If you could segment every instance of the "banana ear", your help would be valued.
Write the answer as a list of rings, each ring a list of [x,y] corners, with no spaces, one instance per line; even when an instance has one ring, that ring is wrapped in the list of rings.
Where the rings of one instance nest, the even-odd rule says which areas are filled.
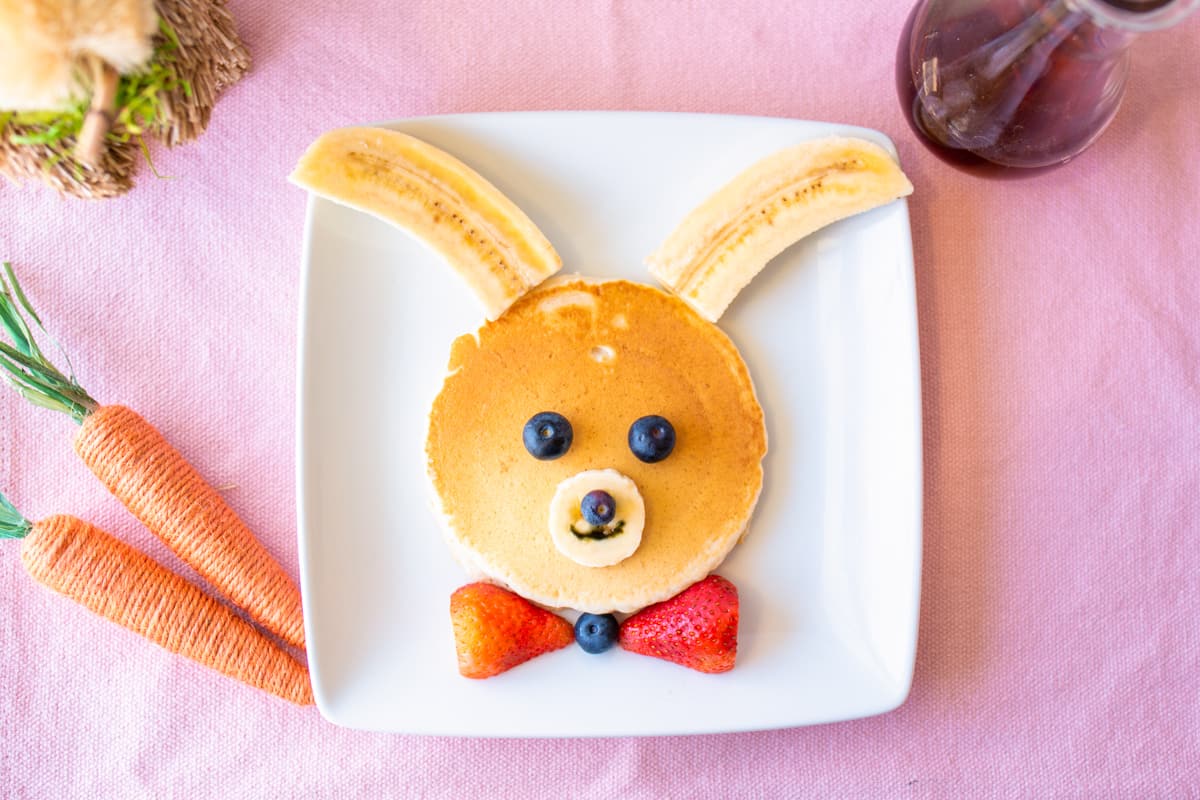
[[[716,322],[735,297],[770,260],[796,241],[828,224],[910,194],[913,187],[889,152],[872,142],[851,138],[829,138],[811,141],[779,151],[753,165],[694,209],[646,261],[652,275],[712,322]]]
[[[561,268],[561,259],[541,231],[511,200],[475,171],[444,151],[406,134],[382,128],[359,127],[334,130],[321,135],[304,153],[289,180],[320,196],[376,216],[403,229],[442,256],[477,296],[489,319],[495,319],[517,299]]]

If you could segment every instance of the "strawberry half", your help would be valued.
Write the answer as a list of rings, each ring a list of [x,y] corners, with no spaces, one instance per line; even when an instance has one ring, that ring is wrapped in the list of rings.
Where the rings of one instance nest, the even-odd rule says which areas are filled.
[[[467,678],[487,678],[508,670],[541,654],[568,646],[574,641],[573,626],[566,620],[534,605],[514,593],[489,583],[473,583],[460,588],[451,595],[450,608],[460,673]]]
[[[737,589],[730,581],[715,575],[710,575],[672,598],[650,606],[626,619],[619,629],[619,644],[628,651],[667,660],[705,673],[720,673],[732,669],[736,658],[739,606]]]

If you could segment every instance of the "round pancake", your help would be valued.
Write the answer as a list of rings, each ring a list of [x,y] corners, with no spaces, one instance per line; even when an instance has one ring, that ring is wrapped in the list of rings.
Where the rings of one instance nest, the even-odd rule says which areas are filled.
[[[767,451],[764,418],[746,366],[730,339],[680,300],[657,289],[625,281],[594,282],[576,279],[537,288],[475,334],[462,335],[452,345],[448,374],[430,412],[427,444],[428,472],[452,551],[469,571],[486,576],[538,604],[595,613],[630,612],[678,593],[716,568],[744,533],[762,487],[762,459]],[[634,480],[645,501],[645,529],[640,547],[624,561],[608,567],[583,567],[559,553],[548,532],[549,505],[560,481],[583,470],[612,468]],[[538,461],[525,450],[521,434],[526,421],[542,410],[564,414],[575,430],[571,449],[555,461]],[[660,463],[643,463],[632,454],[627,443],[628,428],[639,416],[661,414],[673,424],[678,439],[673,453]]]

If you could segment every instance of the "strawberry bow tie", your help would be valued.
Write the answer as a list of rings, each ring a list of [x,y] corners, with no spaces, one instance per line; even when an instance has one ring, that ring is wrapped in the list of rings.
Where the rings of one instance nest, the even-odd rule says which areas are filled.
[[[612,615],[582,615],[576,625],[496,585],[475,582],[453,592],[450,606],[460,673],[469,678],[484,678],[499,674],[546,652],[560,649],[577,640],[587,652],[602,652],[616,643],[627,651],[670,661],[708,674],[730,671],[735,663],[739,614],[737,589],[730,581],[712,574],[668,600],[644,608],[617,625]]]

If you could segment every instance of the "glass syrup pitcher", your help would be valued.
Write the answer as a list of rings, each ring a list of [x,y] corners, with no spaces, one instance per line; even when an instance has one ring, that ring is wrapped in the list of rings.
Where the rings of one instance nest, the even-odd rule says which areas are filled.
[[[1043,168],[1064,163],[1094,142],[1114,117],[1123,95],[1129,70],[1129,46],[1139,34],[1175,25],[1200,6],[1200,0],[919,0],[910,15],[897,50],[897,86],[908,120],[925,144],[952,163],[994,167]]]

